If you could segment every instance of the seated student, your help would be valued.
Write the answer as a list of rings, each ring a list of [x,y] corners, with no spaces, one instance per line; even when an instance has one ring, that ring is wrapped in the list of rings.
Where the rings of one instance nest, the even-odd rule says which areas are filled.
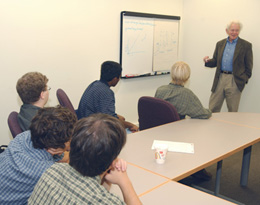
[[[24,131],[29,130],[29,127],[31,123],[32,118],[35,116],[39,109],[43,108],[46,103],[47,103],[49,96],[49,89],[51,89],[47,87],[48,78],[44,75],[38,72],[29,72],[22,76],[18,81],[16,87],[18,93],[23,103],[23,104],[20,109],[20,111],[18,115],[18,122],[23,132]]]
[[[158,88],[156,92],[155,97],[165,100],[173,104],[177,111],[181,119],[184,119],[186,115],[192,118],[203,119],[207,119],[211,117],[212,113],[209,109],[205,109],[196,95],[189,89],[184,87],[184,85],[190,77],[190,68],[188,64],[184,62],[180,61],[172,65],[171,74],[172,82],[167,85],[164,85]],[[204,180],[211,180],[212,175],[203,169],[202,169],[191,176]]]
[[[136,132],[139,128],[135,125],[129,122],[125,121],[125,117],[118,115],[115,111],[115,101],[114,92],[109,88],[116,86],[120,79],[122,71],[121,65],[115,62],[111,61],[107,61],[102,64],[101,69],[101,75],[100,80],[97,80],[91,83],[88,87],[84,92],[80,101],[79,106],[77,111],[78,119],[89,116],[95,113],[101,113],[108,114],[117,118],[119,118],[126,128],[129,128],[131,132]]]
[[[185,82],[186,83],[190,76],[190,68],[188,64],[184,62],[178,61],[180,62],[177,62],[172,66],[171,73],[172,82],[167,85],[164,85],[158,88],[155,94],[155,97],[165,100],[173,104],[177,111],[180,116],[181,119],[185,118],[186,114],[192,118],[202,119],[206,119],[210,118],[212,114],[210,110],[203,107],[200,101],[196,95],[189,89],[184,87]]]
[[[104,181],[118,185],[122,191],[125,203],[137,205],[141,203],[135,192],[126,172],[120,164],[115,165],[119,154],[126,141],[126,131],[119,120],[106,114],[94,114],[89,117],[79,120],[76,124],[71,142],[70,159],[69,164],[56,164],[49,168],[43,175],[35,187],[33,192],[27,203],[30,204],[56,204],[54,205],[63,204],[124,204],[124,202],[117,196],[109,192],[105,187],[100,184]]]
[[[40,109],[39,111],[33,119],[29,130],[17,135],[10,143],[8,147],[4,152],[0,154],[0,204],[26,204],[28,199],[33,191],[34,187],[41,176],[49,167],[63,158],[63,153],[70,149],[70,142],[75,122],[76,122],[76,116],[72,114],[69,109],[61,107],[54,108],[53,107]]]

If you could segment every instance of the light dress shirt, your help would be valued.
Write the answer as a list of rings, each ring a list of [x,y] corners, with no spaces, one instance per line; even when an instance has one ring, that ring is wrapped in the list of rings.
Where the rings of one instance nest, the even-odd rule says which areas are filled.
[[[233,70],[233,60],[235,49],[237,44],[238,38],[236,38],[236,39],[232,41],[232,44],[229,40],[229,36],[227,39],[227,42],[223,53],[221,65],[221,70],[224,71],[232,72]]]

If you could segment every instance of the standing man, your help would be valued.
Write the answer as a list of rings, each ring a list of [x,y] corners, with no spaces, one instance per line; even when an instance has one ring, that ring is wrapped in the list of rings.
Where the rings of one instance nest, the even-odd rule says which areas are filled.
[[[237,21],[232,21],[227,25],[226,30],[227,35],[228,33],[228,38],[217,42],[215,49],[212,60],[207,56],[203,58],[206,67],[217,67],[214,80],[213,85],[211,90],[212,92],[209,103],[209,109],[213,112],[220,112],[222,106],[225,98],[229,112],[237,112],[238,110],[241,94],[245,86],[252,74],[253,62],[252,44],[245,40],[239,38],[239,34],[242,28],[242,24]]]
[[[139,128],[135,125],[125,120],[125,118],[119,115],[115,111],[115,101],[114,92],[109,88],[116,86],[120,79],[121,75],[122,69],[121,65],[115,62],[111,61],[105,61],[101,66],[101,73],[100,80],[97,80],[91,83],[88,87],[84,92],[81,98],[77,112],[78,118],[79,119],[90,116],[91,114],[100,113],[108,114],[119,119],[124,125],[126,129],[127,127],[130,131],[134,132],[138,131]]]

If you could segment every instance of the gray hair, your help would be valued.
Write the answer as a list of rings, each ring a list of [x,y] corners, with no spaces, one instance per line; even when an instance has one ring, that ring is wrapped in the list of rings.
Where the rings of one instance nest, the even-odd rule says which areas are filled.
[[[237,20],[233,20],[227,24],[226,29],[229,30],[231,25],[234,24],[235,24],[239,25],[240,29],[240,31],[241,31],[243,27],[242,23]]]

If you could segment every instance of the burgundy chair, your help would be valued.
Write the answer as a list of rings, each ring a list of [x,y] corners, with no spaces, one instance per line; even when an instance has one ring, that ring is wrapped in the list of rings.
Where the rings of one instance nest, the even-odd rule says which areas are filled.
[[[19,124],[18,121],[18,113],[15,111],[14,111],[10,113],[8,117],[8,125],[10,130],[13,137],[14,139],[18,134],[22,133],[22,129],[21,129]]]
[[[174,106],[170,103],[164,100],[158,98],[145,96],[139,99],[138,104],[139,125],[139,130],[143,130],[157,126],[176,121],[180,120],[179,114],[177,112]]]
[[[56,95],[61,106],[66,107],[72,111],[73,113],[77,115],[76,112],[76,111],[73,106],[70,100],[67,95],[62,89],[58,89],[56,92]]]

